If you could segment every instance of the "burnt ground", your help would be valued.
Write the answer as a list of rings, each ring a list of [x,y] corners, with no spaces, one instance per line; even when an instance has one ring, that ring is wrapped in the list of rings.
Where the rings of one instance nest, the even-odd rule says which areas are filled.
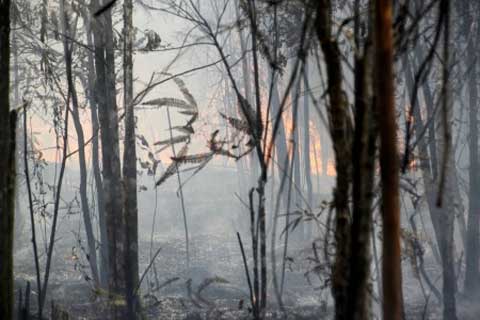
[[[201,173],[184,188],[185,200],[190,229],[190,270],[186,267],[185,245],[181,212],[175,181],[167,181],[156,197],[151,185],[153,181],[144,180],[143,184],[149,187],[149,191],[139,193],[140,233],[140,274],[146,269],[153,254],[161,248],[153,266],[142,283],[141,293],[145,319],[196,319],[250,319],[248,288],[239,247],[235,232],[241,230],[247,257],[251,257],[251,245],[248,235],[248,216],[241,210],[242,206],[235,193],[238,182],[234,171],[220,168],[213,168]],[[105,294],[92,288],[84,252],[77,236],[83,227],[78,208],[75,214],[60,214],[47,302],[47,315],[52,301],[69,313],[72,319],[106,319]],[[332,301],[328,282],[324,282],[328,269],[324,266],[313,271],[316,264],[312,263],[313,252],[311,246],[295,246],[294,241],[289,246],[283,297],[286,313],[290,319],[332,319]],[[426,289],[428,305],[409,261],[405,260],[403,264],[403,283],[406,319],[442,319],[438,300]],[[31,305],[33,314],[36,307],[35,271],[29,234],[25,230],[22,236],[16,240],[15,269],[17,293],[29,280],[32,286]],[[463,297],[458,297],[459,320],[480,319],[479,306],[465,306]],[[426,252],[425,263],[426,270],[437,286],[441,289],[441,279],[438,265]],[[281,318],[283,314],[277,306],[269,269],[269,319]],[[39,223],[37,234],[42,267],[44,265],[44,235]],[[331,181],[322,182],[323,190],[314,197],[328,199],[331,194]],[[75,192],[66,189],[63,195],[64,201],[75,198]],[[378,314],[379,296],[374,292],[373,310]],[[281,261],[283,247],[278,244],[276,260]],[[150,242],[151,227],[155,226],[152,246]],[[155,223],[153,211],[154,207],[158,208]],[[375,281],[372,286],[377,293],[378,287]],[[28,221],[24,208],[24,221]]]
[[[241,255],[235,238],[225,235],[197,235],[191,239],[191,251],[190,270],[187,270],[185,255],[185,242],[181,239],[154,239],[152,252],[162,248],[156,260],[142,283],[142,303],[146,319],[250,319],[248,287],[246,283]],[[72,254],[72,248],[63,246],[60,241],[57,246],[55,264],[52,271],[48,301],[53,301],[70,314],[72,319],[105,319],[106,304],[101,292],[95,292],[91,286],[91,281],[85,277],[85,262],[81,255]],[[285,308],[289,319],[330,319],[332,312],[329,291],[315,274],[304,275],[314,267],[308,262],[312,252],[308,249],[293,248],[289,256],[286,274],[284,297]],[[441,310],[434,296],[430,296],[427,308],[417,280],[413,277],[408,262],[404,269],[404,290],[407,319],[441,319]],[[33,265],[27,248],[18,252],[16,259],[16,280],[17,288],[24,288],[26,280],[35,286]],[[140,271],[142,274],[150,261],[150,242],[141,242]],[[281,319],[283,314],[275,303],[276,300],[272,288],[269,292],[270,306],[268,316],[272,319]],[[477,319],[479,314],[471,308],[468,314],[464,305],[459,303],[459,319]],[[433,279],[438,279],[439,271],[431,266],[426,268]],[[32,287],[32,309],[35,309],[36,290]]]
[[[152,248],[153,255],[160,247],[160,252],[142,283],[142,303],[146,319],[250,319],[249,296],[242,258],[236,238],[228,237],[224,235],[199,235],[191,238],[190,251],[190,270],[186,266],[185,243],[183,239],[155,239]],[[48,301],[53,301],[70,314],[73,319],[105,319],[104,313],[98,311],[107,308],[101,293],[93,290],[84,259],[75,248],[72,255],[72,247],[62,246],[62,242],[58,242],[55,252],[56,256],[50,280]],[[284,302],[286,311],[291,319],[315,319],[321,314],[328,315],[331,310],[326,305],[326,289],[323,293],[317,288],[321,285],[316,275],[304,276],[312,268],[297,262],[301,255],[306,257],[307,253],[296,249],[298,257],[289,259],[286,270],[286,285],[284,293]],[[35,273],[28,247],[18,252],[16,258],[16,288],[25,288],[26,281],[30,281],[32,286],[32,309],[36,308]],[[150,261],[150,242],[140,242],[140,274],[146,269]],[[268,299],[273,302],[268,314],[271,319],[280,318],[282,314],[277,306],[273,305],[276,300],[271,291]],[[248,249],[245,253],[250,256]]]

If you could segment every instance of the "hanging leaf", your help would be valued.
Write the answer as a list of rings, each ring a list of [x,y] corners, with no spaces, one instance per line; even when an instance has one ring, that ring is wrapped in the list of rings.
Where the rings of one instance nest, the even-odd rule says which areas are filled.
[[[187,155],[180,157],[172,157],[171,159],[179,163],[185,164],[189,164],[200,163],[213,156],[213,152],[207,152],[209,153],[204,153],[193,155]]]
[[[156,187],[160,185],[177,172],[178,168],[181,163],[175,162],[177,161],[172,161],[172,162],[167,168],[164,173],[159,179],[156,183]],[[188,144],[187,144],[183,146],[183,147],[179,152],[177,156],[178,157],[184,157],[186,154],[188,150]]]
[[[193,109],[191,110],[179,111],[180,114],[187,115],[198,115],[198,111],[197,110],[193,110]]]
[[[187,124],[186,126],[176,126],[172,127],[172,129],[181,131],[182,132],[190,135],[194,133],[193,127]]]
[[[250,135],[251,133],[251,131],[247,121],[227,116],[220,112],[221,117],[225,119],[231,126],[238,130],[242,132],[244,132]]]
[[[256,120],[256,113],[247,99],[241,95],[238,98],[240,106],[240,114],[242,118],[244,118],[245,121],[250,120],[251,124],[255,124]]]
[[[187,123],[186,126],[192,126],[195,121],[197,120],[199,115],[198,112],[194,114],[193,115]]]
[[[175,98],[168,97],[166,98],[160,98],[147,101],[142,103],[142,105],[154,105],[159,107],[166,106],[175,107],[177,108],[191,110],[196,111],[196,108],[190,104],[183,100]]]
[[[196,101],[193,96],[190,92],[186,86],[184,81],[181,78],[177,77],[176,77],[172,79],[174,80],[174,81],[177,85],[185,98],[190,104],[192,106],[196,109],[198,109],[198,107]]]
[[[162,140],[154,143],[154,145],[158,146],[167,144],[168,145],[174,144],[182,142],[186,142],[190,140],[190,136],[186,135],[181,136],[173,137],[172,139]]]
[[[147,148],[149,148],[149,145],[146,139],[143,135],[137,135],[137,139],[140,141],[141,145]]]

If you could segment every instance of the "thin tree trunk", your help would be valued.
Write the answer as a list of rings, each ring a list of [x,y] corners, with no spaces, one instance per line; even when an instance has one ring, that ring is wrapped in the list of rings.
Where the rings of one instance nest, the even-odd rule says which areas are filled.
[[[32,194],[28,161],[28,150],[27,127],[27,104],[24,104],[23,123],[23,128],[24,138],[23,136],[24,148],[23,156],[24,164],[24,169],[26,184],[28,199],[30,219],[31,235],[32,246],[34,255],[34,259],[36,275],[37,288],[38,294],[37,293],[38,305],[38,318],[41,319],[43,310],[42,309],[41,299],[42,293],[41,280],[39,263],[38,246],[37,248],[36,232],[33,201]]]
[[[70,114],[69,106],[70,102],[70,87],[67,91],[67,95],[65,103],[65,111],[63,133],[62,156],[59,173],[54,194],[54,198],[53,219],[50,232],[50,237],[48,243],[46,263],[43,284],[42,282],[41,299],[41,308],[44,309],[45,305],[47,291],[53,254],[57,225],[60,206],[61,195],[68,153],[69,116]]]
[[[298,127],[298,123],[296,120],[292,127],[292,138],[291,142],[292,148],[292,156],[293,176],[289,178],[289,183],[296,187],[291,188],[293,193],[292,195],[293,203],[294,204],[293,208],[298,208],[300,199],[299,190],[301,186],[300,154],[299,148],[300,134]],[[295,80],[296,82],[294,86],[291,94],[292,102],[292,119],[298,119],[300,100],[300,94],[301,88],[302,78],[299,74]],[[297,236],[300,230],[296,230]]]
[[[72,73],[72,51],[71,44],[68,43],[67,37],[63,37],[63,44],[66,68],[66,73],[72,104],[72,118],[77,135],[80,176],[80,184],[79,188],[82,212],[87,238],[88,251],[87,255],[87,259],[91,269],[92,278],[95,286],[99,286],[99,280],[96,249],[96,244],[91,218],[89,203],[87,193],[87,171],[85,151],[85,141],[84,134],[79,112],[79,105],[77,93]],[[68,36],[70,33],[70,28],[67,13],[64,6],[64,0],[60,0],[60,17],[62,33]]]
[[[247,100],[252,105],[253,98],[253,94],[251,86],[251,80],[250,76],[251,72],[251,67],[249,62],[249,58],[247,46],[244,34],[239,24],[238,23],[237,27],[240,43],[240,52],[245,55],[242,60],[242,77],[244,89],[244,93]],[[254,182],[258,175],[258,168],[257,164],[259,160],[254,152],[246,156],[250,162],[250,183]],[[236,15],[237,21],[241,21],[240,20],[239,6],[235,5]],[[259,94],[258,92],[254,94]]]
[[[310,114],[309,95],[307,91],[308,81],[308,73],[309,71],[307,59],[306,59],[304,67],[304,77],[303,82],[304,94],[303,103],[304,101],[303,112],[303,144],[302,148],[303,154],[303,169],[305,180],[305,185],[306,189],[308,206],[313,208],[313,193],[312,176],[310,153],[311,153],[310,146]],[[307,224],[304,228],[304,232],[307,240],[311,235],[311,224]]]
[[[465,280],[464,284],[466,296],[472,299],[479,292],[480,286],[480,198],[477,196],[480,189],[480,172],[478,142],[479,138],[478,129],[478,94],[477,83],[478,61],[477,42],[480,38],[480,25],[477,21],[478,29],[473,32],[468,32],[474,20],[473,10],[468,10],[465,28],[464,29],[468,38],[466,66],[469,74],[467,82],[469,95],[469,165],[469,204],[466,249],[465,247],[466,269]],[[467,0],[466,6],[470,5]],[[480,5],[477,5],[478,9],[480,9]]]
[[[94,58],[94,54],[91,50],[87,50],[87,61],[88,77],[85,84],[87,95],[90,105],[92,132],[92,166],[97,198],[97,209],[100,234],[100,246],[99,250],[101,259],[99,265],[99,274],[102,287],[106,289],[108,286],[108,241],[106,229],[105,203],[104,198],[103,184],[101,175],[99,155],[100,146],[99,145],[99,137],[100,133],[97,109],[97,101],[95,84],[96,80]],[[88,11],[84,10],[82,13],[85,21],[87,44],[90,48],[94,47],[93,33],[92,26],[92,22]],[[99,84],[99,91],[103,89],[103,84]]]
[[[135,120],[134,107],[132,103],[133,99],[133,9],[132,0],[124,0],[124,28],[123,32],[124,42],[123,62],[124,82],[125,133],[124,148],[123,174],[124,180],[125,209],[126,235],[125,249],[126,251],[125,259],[126,285],[126,291],[128,314],[128,319],[137,319],[139,310],[139,301],[135,291],[139,282],[138,275],[139,271],[138,260],[138,220],[137,197],[137,182],[136,153]]]
[[[288,170],[288,156],[286,136],[283,120],[280,120],[279,126],[275,140],[275,150],[277,162],[278,171],[279,175],[279,180],[281,181]],[[274,75],[273,70],[269,70],[269,82],[273,83],[271,95],[270,114],[270,119],[273,124],[275,119],[280,116],[280,100],[277,81],[279,80],[278,75]],[[285,198],[284,194],[280,194],[279,197]],[[284,167],[285,163],[287,166]]]

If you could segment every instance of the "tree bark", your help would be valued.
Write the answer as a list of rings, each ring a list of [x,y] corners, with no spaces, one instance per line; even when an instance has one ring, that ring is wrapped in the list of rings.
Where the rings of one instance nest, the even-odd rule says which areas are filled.
[[[380,142],[380,157],[382,193],[383,239],[382,279],[383,283],[383,319],[401,320],[403,313],[402,280],[401,268],[400,225],[399,180],[399,161],[396,143],[396,129],[394,74],[394,61],[393,24],[392,26],[393,13],[391,0],[377,0],[375,4],[375,28],[376,36],[375,40],[376,52],[376,84],[377,112],[383,116],[379,122]]]
[[[335,320],[347,319],[347,306],[349,267],[348,261],[350,245],[350,219],[349,200],[351,163],[351,124],[348,113],[348,102],[342,86],[343,76],[341,62],[341,54],[337,43],[332,35],[331,6],[331,0],[321,0],[317,2],[315,28],[325,60],[327,72],[327,91],[329,99],[328,111],[330,131],[335,157],[337,176],[336,187],[334,191],[335,223],[336,254],[333,268],[332,283],[332,290],[335,302]]]
[[[123,32],[124,42],[123,62],[124,82],[125,135],[124,146],[123,171],[125,203],[124,207],[125,213],[126,231],[125,254],[126,290],[128,317],[130,319],[136,319],[139,311],[139,301],[136,291],[139,279],[138,276],[139,271],[138,260],[138,220],[137,197],[137,179],[136,156],[135,118],[133,102],[133,14],[133,7],[132,0],[124,0],[124,28]]]
[[[13,246],[15,205],[15,141],[16,119],[16,112],[10,110],[9,96],[10,76],[10,0],[2,0],[0,3],[0,74],[3,74],[0,78],[0,149],[4,153],[0,160],[0,207],[0,314],[3,318],[8,320],[13,319],[14,311],[13,256]]]
[[[101,285],[105,290],[108,286],[108,241],[106,227],[105,204],[104,197],[103,184],[101,175],[99,155],[100,148],[99,143],[99,137],[100,133],[98,115],[97,111],[98,109],[95,84],[96,80],[95,63],[94,53],[89,49],[87,52],[87,67],[88,73],[86,81],[83,81],[87,98],[90,104],[90,108],[92,131],[92,166],[95,184],[97,199],[97,210],[100,234],[100,245],[99,251],[100,255],[99,274]],[[87,44],[90,48],[94,48],[93,29],[92,31],[93,24],[88,10],[82,10],[82,14],[85,22]],[[102,90],[99,86],[98,90]]]
[[[313,208],[313,193],[312,176],[310,153],[311,152],[310,147],[310,104],[309,105],[310,100],[308,92],[308,74],[309,70],[308,65],[308,59],[306,59],[304,67],[304,77],[303,81],[304,87],[303,110],[302,114],[303,118],[303,139],[302,143],[303,163],[303,169],[305,180],[305,184],[308,206]],[[308,240],[311,235],[311,225],[309,222],[304,228],[304,234]]]
[[[109,9],[93,20],[95,55],[95,65],[97,78],[96,87],[96,98],[98,105],[102,150],[102,168],[106,223],[106,230],[108,241],[109,287],[112,303],[112,317],[116,319],[127,319],[127,313],[125,297],[126,288],[125,255],[125,218],[123,208],[123,192],[120,161],[118,117],[116,99],[115,76],[115,61],[113,45],[113,29],[111,12]],[[92,5],[93,13],[99,6],[99,0],[93,0]]]
[[[469,199],[469,204],[467,234],[465,258],[466,258],[466,270],[464,286],[467,297],[473,298],[480,289],[480,270],[479,266],[480,258],[480,198],[477,196],[480,189],[480,175],[478,141],[479,137],[478,130],[478,96],[477,81],[478,63],[477,59],[478,55],[476,51],[478,47],[477,43],[480,38],[480,26],[477,21],[478,30],[470,30],[475,17],[472,10],[467,10],[467,14],[466,23],[464,29],[465,33],[468,37],[466,67],[469,75],[467,81],[469,96]],[[466,1],[465,6],[469,6],[469,1]],[[477,5],[477,12],[480,8],[480,5]]]
[[[0,193],[0,314],[8,320],[13,319],[14,298],[13,287],[13,247],[14,211],[10,204],[10,199],[11,195],[9,186],[13,172],[11,172],[10,163],[11,130],[9,97],[10,75],[10,0],[2,0],[0,3],[0,73],[3,75],[0,78],[0,148],[4,154],[0,159]]]
[[[374,196],[374,184],[377,143],[377,120],[378,115],[375,109],[373,94],[373,64],[372,30],[370,26],[367,39],[361,43],[359,38],[360,18],[359,1],[356,1],[355,40],[359,51],[355,60],[355,93],[355,126],[352,150],[352,183],[353,207],[351,233],[350,265],[351,267],[349,284],[348,309],[348,319],[371,319],[371,285],[370,281],[371,249],[370,242],[371,238],[373,214],[372,204]],[[368,14],[369,19],[374,16],[372,14]],[[374,9],[370,5],[370,10]],[[374,23],[370,21],[370,25]]]

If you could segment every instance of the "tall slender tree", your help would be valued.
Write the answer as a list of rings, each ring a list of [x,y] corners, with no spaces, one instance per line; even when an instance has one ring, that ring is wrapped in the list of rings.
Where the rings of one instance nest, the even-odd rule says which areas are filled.
[[[402,276],[401,272],[400,221],[399,180],[399,161],[397,148],[396,129],[394,70],[393,11],[392,0],[375,0],[375,20],[376,86],[376,101],[378,113],[382,115],[382,119],[379,123],[380,143],[380,157],[382,192],[383,242],[382,278],[383,284],[383,319],[401,320],[403,315]]]
[[[478,63],[478,41],[480,38],[480,25],[477,21],[477,29],[474,23],[476,17],[475,12],[479,13],[480,7],[480,3],[475,4],[469,1],[463,1],[465,13],[465,20],[462,28],[467,39],[467,56],[466,63],[468,92],[469,96],[469,165],[469,196],[468,225],[465,258],[466,256],[465,293],[472,298],[480,288],[480,199],[477,194],[480,189],[480,169],[478,143],[478,112],[479,106],[477,76],[479,70]]]
[[[98,104],[98,109],[101,141],[103,188],[106,223],[106,230],[108,241],[108,283],[110,295],[112,302],[112,317],[116,319],[126,319],[127,315],[126,300],[125,302],[126,282],[125,260],[126,254],[125,241],[126,233],[124,206],[124,193],[122,179],[122,173],[120,160],[118,113],[116,99],[116,87],[114,45],[111,7],[104,10],[93,19],[93,26],[96,76],[96,100]],[[93,0],[92,4],[93,14],[99,12],[100,4],[99,0]]]
[[[138,282],[138,220],[137,197],[136,141],[135,132],[135,118],[133,102],[133,9],[132,0],[124,0],[124,24],[123,37],[124,41],[123,62],[124,88],[125,130],[123,169],[124,188],[125,202],[124,206],[125,222],[125,252],[126,292],[128,315],[128,319],[136,319],[138,311],[139,302],[137,298],[136,290]]]

